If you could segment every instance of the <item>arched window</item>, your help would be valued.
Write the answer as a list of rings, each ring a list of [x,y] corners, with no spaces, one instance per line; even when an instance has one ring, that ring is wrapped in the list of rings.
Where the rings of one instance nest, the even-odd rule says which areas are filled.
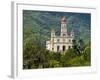
[[[57,46],[57,51],[59,51],[60,47],[61,46]]]
[[[68,46],[69,50],[71,47],[72,46]]]
[[[61,41],[59,40],[61,39],[57,39],[57,42]]]
[[[63,44],[62,50],[65,51],[66,50],[66,46],[64,45]]]
[[[63,36],[66,36],[66,34],[63,34]]]
[[[70,38],[69,41],[70,42],[71,42]]]

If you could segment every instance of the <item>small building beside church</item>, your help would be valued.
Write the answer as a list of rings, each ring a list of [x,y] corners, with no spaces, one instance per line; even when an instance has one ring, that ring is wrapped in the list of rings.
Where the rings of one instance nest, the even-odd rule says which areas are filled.
[[[74,38],[74,34],[73,29],[68,35],[68,28],[67,30],[68,25],[67,27],[68,22],[66,18],[67,17],[62,17],[61,20],[61,27],[60,34],[58,37],[55,33],[55,31],[53,28],[51,31],[51,37],[49,41],[46,41],[46,49],[51,51],[58,52],[63,52],[69,49],[70,48],[72,48],[73,44],[73,42],[72,42]]]

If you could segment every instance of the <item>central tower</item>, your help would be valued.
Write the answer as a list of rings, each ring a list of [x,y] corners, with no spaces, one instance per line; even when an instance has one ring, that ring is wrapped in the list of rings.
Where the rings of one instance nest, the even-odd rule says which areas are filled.
[[[67,27],[68,22],[66,18],[64,17],[62,17],[60,21],[61,26],[59,27],[61,28],[60,35],[56,35],[55,32],[55,31],[53,28],[51,31],[51,37],[49,41],[46,41],[46,48],[51,51],[58,52],[64,53],[63,52],[68,50],[68,49],[72,48],[73,44],[73,42],[72,42],[74,38],[74,31],[73,30],[68,34],[67,30],[68,31],[67,29],[68,25]]]
[[[67,21],[65,17],[62,17],[61,22],[61,37],[66,37],[67,35]]]

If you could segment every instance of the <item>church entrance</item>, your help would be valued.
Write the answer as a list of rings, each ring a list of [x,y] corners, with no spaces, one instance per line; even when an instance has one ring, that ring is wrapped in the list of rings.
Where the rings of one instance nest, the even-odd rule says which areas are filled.
[[[57,52],[59,52],[59,46],[57,46]]]
[[[63,51],[67,50],[66,49],[65,44],[62,48]]]

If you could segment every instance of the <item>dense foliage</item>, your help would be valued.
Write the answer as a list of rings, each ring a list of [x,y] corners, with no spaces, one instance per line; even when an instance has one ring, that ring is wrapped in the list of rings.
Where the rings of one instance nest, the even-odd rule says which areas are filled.
[[[79,44],[79,41],[76,42],[74,39],[73,43],[73,45],[74,43],[73,48],[71,48],[64,52],[53,52],[49,51],[44,48],[40,46],[41,44],[40,42],[40,45],[36,44],[36,43],[33,45],[30,44],[32,43],[26,43],[25,46],[24,50],[24,54],[23,61],[24,59],[23,63],[24,63],[23,65],[24,69],[28,69],[39,68],[47,68],[62,67],[69,67],[84,66],[90,66],[91,64],[91,57],[90,53],[91,53],[90,47],[89,45],[85,45],[82,40],[81,40],[80,44]],[[84,45],[80,45],[81,44],[82,44]]]

